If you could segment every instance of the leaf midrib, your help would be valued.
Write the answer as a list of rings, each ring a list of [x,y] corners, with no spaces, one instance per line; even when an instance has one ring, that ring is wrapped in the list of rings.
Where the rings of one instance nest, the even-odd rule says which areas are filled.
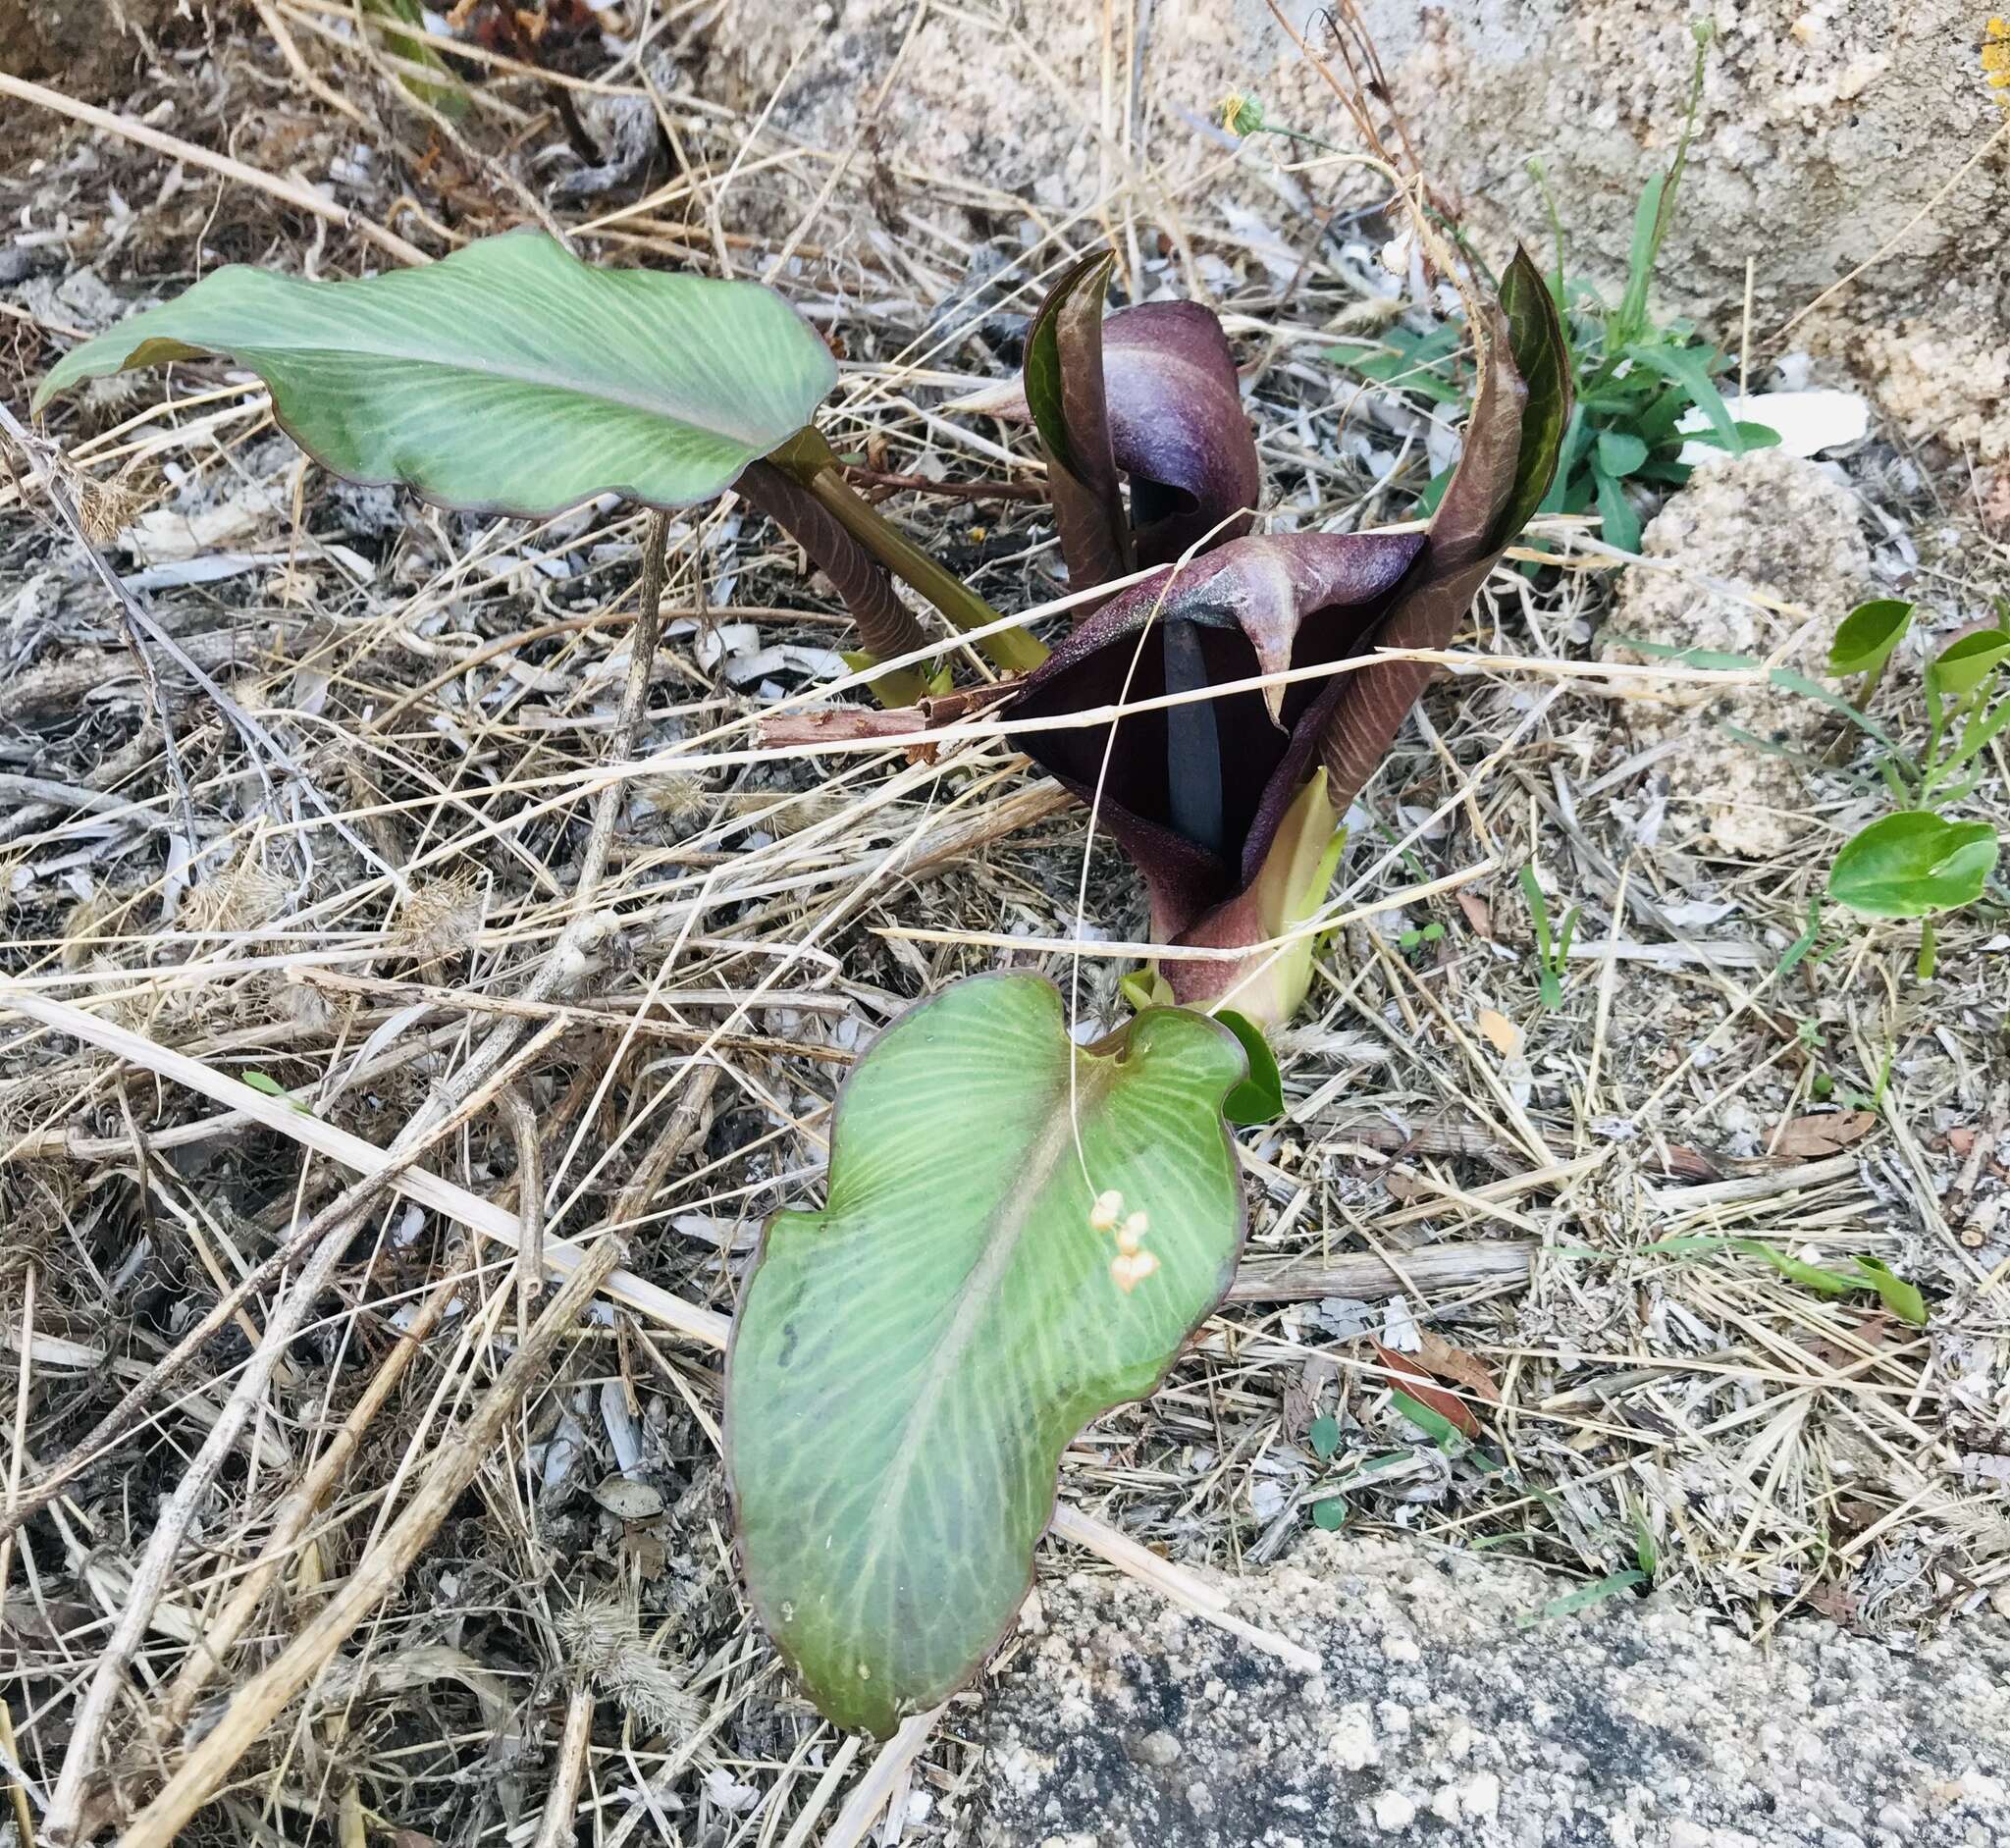
[[[208,349],[241,364],[248,364],[247,354],[259,353],[277,359],[317,356],[335,359],[361,356],[548,390],[664,418],[741,445],[765,441],[765,431],[758,436],[713,425],[683,409],[669,407],[665,400],[582,384],[577,380],[523,367],[513,367],[406,351],[388,344],[359,342],[347,346],[244,344],[228,349],[219,346]]]

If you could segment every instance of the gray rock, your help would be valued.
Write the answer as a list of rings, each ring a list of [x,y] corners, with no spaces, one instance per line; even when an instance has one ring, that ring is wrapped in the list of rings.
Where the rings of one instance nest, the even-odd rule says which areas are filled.
[[[2010,1626],[1989,1614],[1925,1639],[1868,1639],[1819,1619],[1788,1618],[1758,1645],[1669,1598],[1617,1594],[1591,1608],[1542,1620],[1543,1608],[1574,1585],[1519,1563],[1402,1543],[1311,1534],[1293,1561],[1246,1580],[1237,1610],[1318,1651],[1327,1670],[1308,1678],[1125,1581],[1080,1575],[1041,1587],[1045,1633],[1026,1646],[990,1695],[988,1782],[972,1838],[989,1848],[1314,1848],[1314,1844],[1425,1842],[1504,1848],[1977,1848],[2010,1838]]]

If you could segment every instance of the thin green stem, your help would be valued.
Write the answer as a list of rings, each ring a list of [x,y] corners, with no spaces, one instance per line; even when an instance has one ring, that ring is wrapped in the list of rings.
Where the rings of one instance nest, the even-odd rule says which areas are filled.
[[[880,563],[918,592],[960,631],[981,628],[1002,620],[1000,611],[912,543],[849,487],[824,438],[812,428],[805,428],[766,459],[789,474]],[[977,644],[999,668],[1009,673],[1029,673],[1047,658],[1047,648],[1027,631],[1007,629],[983,638]]]
[[[911,542],[851,489],[835,467],[819,468],[803,483],[812,494],[880,562],[928,601],[958,629],[983,628],[1001,619],[1001,612]],[[1003,671],[1029,673],[1045,660],[1048,651],[1035,637],[1023,630],[1006,630],[983,638],[977,644]]]
[[[1934,924],[1930,918],[1922,922],[1921,939],[1916,968],[1916,977],[1923,981],[1932,979],[1936,964],[1936,933]]]

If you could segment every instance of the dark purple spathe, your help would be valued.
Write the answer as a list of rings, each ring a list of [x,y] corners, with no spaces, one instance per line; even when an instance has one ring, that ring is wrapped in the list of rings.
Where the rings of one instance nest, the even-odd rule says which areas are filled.
[[[1423,545],[1422,536],[1368,534],[1241,538],[1181,568],[1165,568],[1117,596],[1065,640],[1031,677],[1013,708],[1014,718],[1046,717],[1120,703],[1154,698],[1165,692],[1164,655],[1156,628],[1169,620],[1192,623],[1212,684],[1342,660],[1364,650]],[[1188,838],[1174,825],[1164,709],[1127,715],[1112,746],[1110,722],[1016,734],[1012,741],[1084,802],[1099,800],[1099,822],[1139,867],[1149,888],[1155,936],[1175,939],[1204,912],[1237,896],[1255,880],[1292,800],[1304,782],[1347,675],[1218,696],[1212,703],[1219,731],[1225,852]]]

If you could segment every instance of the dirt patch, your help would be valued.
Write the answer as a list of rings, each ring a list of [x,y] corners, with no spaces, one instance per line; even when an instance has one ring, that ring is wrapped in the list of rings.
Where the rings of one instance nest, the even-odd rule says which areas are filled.
[[[70,95],[93,99],[113,93],[130,75],[140,48],[132,30],[151,31],[174,10],[175,0],[109,0],[109,4],[86,4],[84,0],[0,0],[0,73],[57,83]]]

